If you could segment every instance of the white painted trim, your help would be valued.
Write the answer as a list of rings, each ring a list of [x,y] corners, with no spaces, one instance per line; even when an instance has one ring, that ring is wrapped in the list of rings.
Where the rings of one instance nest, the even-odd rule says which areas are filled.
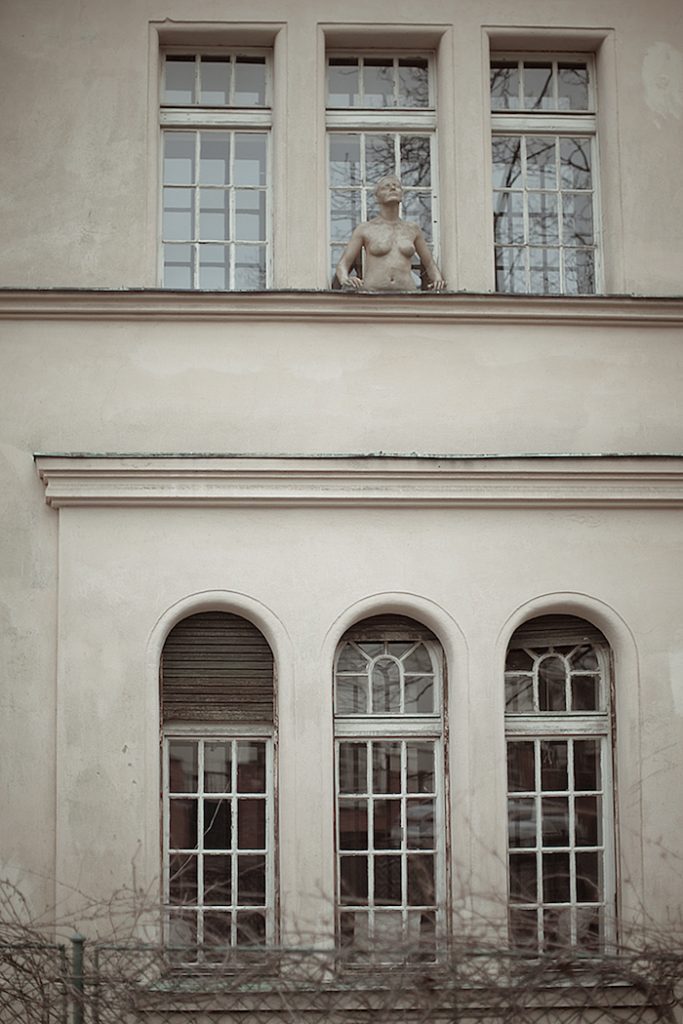
[[[579,458],[566,457],[494,459],[352,457],[187,457],[37,455],[37,470],[46,487],[46,502],[54,508],[111,506],[128,507],[343,507],[444,508],[482,507],[495,508],[683,508],[683,457]]]

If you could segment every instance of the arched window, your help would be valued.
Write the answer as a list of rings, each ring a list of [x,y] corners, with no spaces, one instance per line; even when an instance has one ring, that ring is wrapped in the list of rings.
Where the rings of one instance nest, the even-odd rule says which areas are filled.
[[[508,647],[505,676],[508,800],[509,923],[512,942],[538,950],[570,945],[586,950],[601,950],[609,938],[613,920],[614,879],[610,651],[604,635],[590,623],[573,616],[542,616],[528,621],[516,630]]]
[[[193,615],[179,622],[169,633],[162,652],[160,671],[163,749],[164,897],[168,912],[168,937],[170,944],[183,947],[182,959],[204,961],[221,955],[216,947],[261,944],[273,938],[274,809],[273,800],[274,688],[273,655],[265,638],[251,622],[237,615],[213,611]]]
[[[336,652],[334,672],[337,814],[337,924],[340,943],[365,951],[431,947],[443,925],[446,897],[445,862],[443,710],[443,653],[435,636],[421,624],[402,616],[380,616],[363,621],[345,632]]]

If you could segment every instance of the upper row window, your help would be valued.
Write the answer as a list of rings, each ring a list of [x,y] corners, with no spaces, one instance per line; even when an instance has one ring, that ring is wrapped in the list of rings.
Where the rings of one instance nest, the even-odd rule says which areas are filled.
[[[211,53],[168,53],[163,60],[161,99],[163,154],[162,256],[164,287],[179,289],[260,290],[271,287],[271,55],[267,50]],[[596,129],[593,62],[584,57],[555,59],[508,56],[492,59],[490,76],[495,280],[497,291],[545,294],[588,294],[596,292],[600,276],[596,184]],[[434,60],[429,54],[336,55],[327,60],[327,129],[328,133],[330,277],[356,225],[377,215],[373,189],[379,179],[393,174],[401,179],[404,190],[400,217],[418,224],[437,262],[439,257],[436,90]],[[422,270],[417,256],[412,267],[416,283],[420,287]]]

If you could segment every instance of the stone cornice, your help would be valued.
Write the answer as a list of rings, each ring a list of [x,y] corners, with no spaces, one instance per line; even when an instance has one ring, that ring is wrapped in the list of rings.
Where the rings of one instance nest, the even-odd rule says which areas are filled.
[[[448,323],[599,324],[631,326],[649,325],[683,326],[683,297],[583,296],[579,297],[454,293],[368,294],[344,293],[337,291],[283,291],[219,293],[152,290],[20,290],[0,289],[0,320],[199,321],[265,321],[358,322],[385,321]]]
[[[88,456],[37,455],[36,465],[46,488],[46,502],[53,507],[252,507],[461,508],[683,508],[683,457],[516,457],[512,458],[406,457],[378,457]]]

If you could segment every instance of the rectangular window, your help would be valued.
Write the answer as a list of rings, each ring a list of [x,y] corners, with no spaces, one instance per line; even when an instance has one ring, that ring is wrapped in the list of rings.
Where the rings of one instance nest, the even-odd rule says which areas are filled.
[[[273,939],[273,755],[271,738],[252,736],[236,737],[218,734],[205,739],[190,735],[168,735],[164,742],[164,900],[168,909],[168,944],[178,946],[184,962],[222,960],[230,946],[259,946]]]
[[[496,290],[503,292],[555,294],[591,294],[598,290],[599,273],[598,225],[596,195],[596,125],[593,63],[586,59],[552,59],[539,56],[535,58],[497,58],[491,61],[490,86],[492,117],[492,164]]]
[[[179,289],[240,290],[261,290],[269,286],[270,200],[270,65],[266,54],[166,54],[163,60],[161,111],[162,141],[162,238],[164,287]]]
[[[435,256],[437,252],[437,205],[435,141],[436,117],[433,60],[427,55],[352,56],[331,55],[327,64],[327,120],[329,143],[330,225],[330,265],[332,274],[354,227],[378,213],[372,190],[378,180],[388,174],[401,178],[404,191],[401,217],[418,224]],[[417,285],[421,283],[419,262],[415,261],[414,272]]]

